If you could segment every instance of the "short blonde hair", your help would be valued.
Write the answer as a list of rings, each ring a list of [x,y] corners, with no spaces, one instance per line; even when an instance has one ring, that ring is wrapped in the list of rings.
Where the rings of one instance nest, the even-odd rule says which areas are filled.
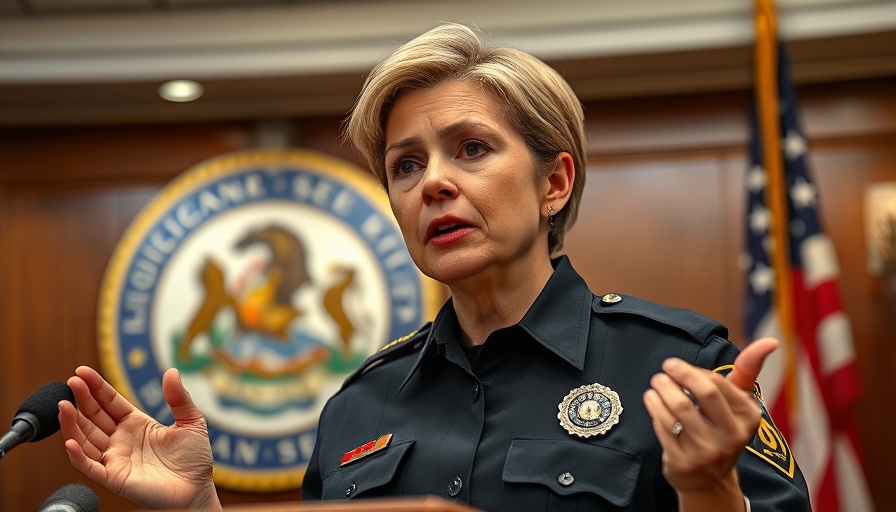
[[[536,172],[546,177],[555,169],[560,152],[568,152],[574,160],[575,172],[572,193],[565,207],[556,214],[547,239],[551,255],[561,248],[565,234],[575,221],[584,185],[585,170],[584,116],[581,104],[566,81],[553,69],[535,57],[516,48],[488,45],[480,34],[464,25],[448,23],[436,27],[402,45],[377,65],[366,78],[360,94],[344,126],[344,136],[361,152],[385,188],[387,184],[385,165],[385,123],[395,101],[403,91],[427,89],[446,81],[457,80],[475,81],[485,86],[504,107],[507,119],[520,133],[534,157]]]

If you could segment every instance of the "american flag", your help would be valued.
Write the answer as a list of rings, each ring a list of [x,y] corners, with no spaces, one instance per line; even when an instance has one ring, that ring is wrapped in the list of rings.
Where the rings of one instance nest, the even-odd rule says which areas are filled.
[[[752,117],[751,167],[746,176],[747,201],[745,266],[747,274],[745,321],[748,339],[770,336],[778,338],[783,344],[767,361],[759,378],[764,400],[777,426],[790,444],[790,448],[808,483],[815,512],[872,512],[873,507],[865,481],[852,408],[861,392],[854,356],[851,327],[841,305],[836,281],[839,273],[834,246],[822,230],[818,214],[818,195],[807,168],[807,142],[799,127],[796,95],[789,77],[785,48],[781,43],[778,52],[777,84],[779,104],[783,184],[777,188],[786,194],[786,213],[776,216],[774,207],[767,202],[766,192],[772,178],[763,165],[762,146],[755,108]],[[769,230],[776,222],[789,227],[789,268],[777,269],[768,250],[775,245]],[[776,306],[776,274],[783,271],[790,274],[791,299],[786,307]],[[790,322],[782,322],[782,314],[790,316]]]

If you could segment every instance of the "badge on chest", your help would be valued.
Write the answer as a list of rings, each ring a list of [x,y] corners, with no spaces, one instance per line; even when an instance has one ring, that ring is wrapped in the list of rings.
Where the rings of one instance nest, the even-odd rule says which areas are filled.
[[[618,421],[623,409],[618,394],[609,388],[598,383],[581,386],[570,391],[559,405],[558,419],[565,430],[570,434],[586,438],[596,435],[606,434]]]

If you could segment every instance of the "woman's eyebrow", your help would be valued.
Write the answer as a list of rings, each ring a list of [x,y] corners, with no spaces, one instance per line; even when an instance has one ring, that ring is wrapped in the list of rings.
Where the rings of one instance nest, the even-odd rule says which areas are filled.
[[[489,125],[478,121],[465,119],[450,124],[437,130],[437,134],[440,138],[449,137],[457,133],[474,129],[490,129]],[[388,153],[392,150],[412,146],[417,144],[421,141],[418,137],[412,136],[389,144],[385,149],[384,154]]]

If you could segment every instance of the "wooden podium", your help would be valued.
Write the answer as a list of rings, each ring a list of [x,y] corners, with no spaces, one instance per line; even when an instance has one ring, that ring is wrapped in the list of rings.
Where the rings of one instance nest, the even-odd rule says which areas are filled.
[[[365,499],[349,501],[264,503],[265,504],[227,506],[223,507],[225,512],[482,512],[477,509],[455,503],[433,496],[380,499]]]

